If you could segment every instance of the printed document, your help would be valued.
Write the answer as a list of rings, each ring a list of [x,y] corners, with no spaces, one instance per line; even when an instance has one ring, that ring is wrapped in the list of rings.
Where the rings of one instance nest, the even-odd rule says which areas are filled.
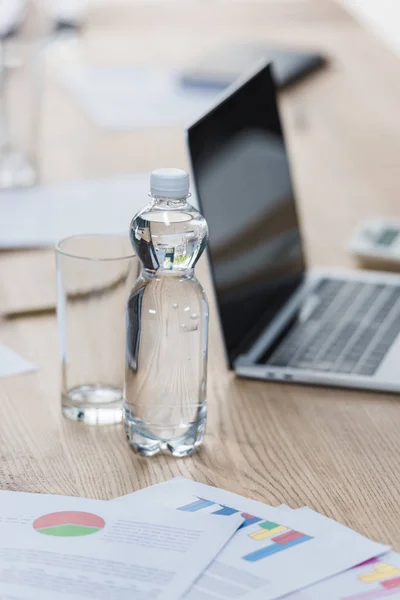
[[[132,495],[113,500],[114,504],[129,506],[130,501],[148,501],[156,499],[159,504],[182,512],[198,514],[208,514],[213,521],[228,520],[239,513],[244,518],[244,522],[235,535],[185,597],[189,600],[218,600],[231,598],[273,600],[344,571],[388,551],[388,547],[371,541],[359,534],[313,511],[289,511],[269,506],[226,491],[181,478],[144,489]]]
[[[392,552],[366,562],[359,566],[309,588],[304,591],[289,595],[287,600],[374,600],[389,598],[400,599],[400,555]]]
[[[226,543],[243,521],[239,514],[232,521],[226,520],[216,523],[206,515],[196,515],[182,511],[175,511],[147,503],[139,502],[132,498],[126,507],[109,502],[68,497],[2,491],[0,495],[0,599],[25,600],[136,600],[173,600],[181,598]]]

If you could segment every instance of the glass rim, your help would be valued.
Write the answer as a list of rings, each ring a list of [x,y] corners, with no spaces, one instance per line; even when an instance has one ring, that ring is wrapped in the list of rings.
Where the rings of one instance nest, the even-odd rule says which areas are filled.
[[[130,260],[138,256],[136,254],[132,249],[130,254],[122,254],[119,256],[112,257],[108,256],[90,257],[68,251],[62,249],[61,245],[66,242],[73,240],[77,240],[87,238],[102,238],[128,240],[129,238],[122,234],[108,234],[96,233],[90,234],[76,234],[65,237],[58,241],[55,246],[55,250],[57,254],[66,257],[77,260],[96,262],[112,262]]]

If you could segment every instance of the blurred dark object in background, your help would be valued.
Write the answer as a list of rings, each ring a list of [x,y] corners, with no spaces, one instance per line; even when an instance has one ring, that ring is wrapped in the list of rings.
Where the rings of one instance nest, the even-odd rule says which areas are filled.
[[[281,88],[288,86],[325,65],[327,61],[324,57],[316,53],[293,49],[243,44],[235,44],[222,47],[204,57],[201,61],[184,71],[181,77],[181,85],[188,87],[192,87],[224,89],[230,85],[239,77],[261,62],[272,62],[274,79],[277,86]]]

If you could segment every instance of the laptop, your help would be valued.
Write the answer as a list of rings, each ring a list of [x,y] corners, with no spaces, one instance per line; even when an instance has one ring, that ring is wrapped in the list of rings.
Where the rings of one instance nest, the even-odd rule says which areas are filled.
[[[307,269],[291,174],[270,65],[258,70],[226,93],[219,103],[187,130],[187,135],[194,185],[201,210],[209,224],[209,256],[222,329],[229,364],[239,376],[269,380],[305,383],[389,391],[400,391],[400,276],[392,274],[363,271],[320,271]]]

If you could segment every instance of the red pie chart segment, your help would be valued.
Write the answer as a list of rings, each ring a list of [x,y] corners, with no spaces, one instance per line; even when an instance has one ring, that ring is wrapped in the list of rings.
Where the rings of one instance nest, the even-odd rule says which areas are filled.
[[[105,521],[97,515],[90,513],[78,511],[63,511],[44,515],[36,519],[33,524],[34,529],[40,533],[58,537],[73,537],[89,535],[97,532],[105,527]]]

